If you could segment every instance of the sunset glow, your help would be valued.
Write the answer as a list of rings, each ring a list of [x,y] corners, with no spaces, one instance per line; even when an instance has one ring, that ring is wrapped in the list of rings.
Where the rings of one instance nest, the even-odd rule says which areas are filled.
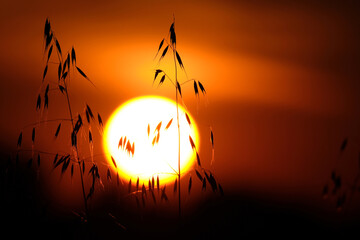
[[[146,96],[133,99],[125,103],[116,109],[111,116],[106,124],[104,136],[104,149],[108,162],[119,175],[123,179],[127,181],[132,180],[134,184],[139,176],[140,183],[144,182],[147,183],[150,178],[159,176],[160,184],[175,180],[178,167],[178,136],[176,116],[176,103],[169,99],[156,96]],[[194,120],[188,113],[191,123],[190,127],[185,115],[185,110],[179,106],[179,114],[181,133],[181,137],[180,141],[181,145],[181,172],[185,172],[193,165],[195,154],[189,141],[189,134],[199,150],[199,134]],[[112,160],[111,155],[116,163],[116,168]]]

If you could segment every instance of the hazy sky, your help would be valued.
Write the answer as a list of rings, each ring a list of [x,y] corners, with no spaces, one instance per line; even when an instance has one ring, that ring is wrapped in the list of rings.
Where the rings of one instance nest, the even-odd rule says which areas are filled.
[[[230,182],[235,182],[237,187],[251,188],[250,186],[266,188],[273,184],[280,186],[284,194],[301,190],[288,190],[295,186],[300,189],[309,188],[314,181],[304,177],[305,171],[317,180],[313,193],[327,177],[327,172],[331,167],[327,160],[335,155],[344,136],[359,134],[359,102],[360,98],[359,69],[360,58],[359,9],[355,1],[164,1],[99,1],[95,3],[88,1],[0,1],[0,77],[1,83],[0,102],[0,142],[4,148],[14,148],[21,127],[36,119],[35,106],[45,62],[43,55],[43,30],[45,19],[49,18],[64,52],[75,46],[77,57],[77,62],[96,85],[96,89],[80,78],[74,80],[71,86],[75,106],[81,106],[86,101],[100,111],[106,119],[117,106],[132,97],[149,94],[172,97],[173,89],[165,85],[159,89],[151,85],[154,71],[158,66],[154,58],[159,42],[166,36],[174,14],[176,19],[177,45],[189,77],[202,81],[207,89],[209,105],[198,112],[198,120],[203,126],[203,138],[207,139],[207,125],[213,124],[217,145],[216,153],[219,176],[230,186]],[[196,111],[191,85],[184,87],[185,97],[190,109]],[[56,67],[49,66],[48,77],[56,79]],[[199,105],[205,107],[205,99]],[[232,174],[237,176],[235,180],[231,179]]]

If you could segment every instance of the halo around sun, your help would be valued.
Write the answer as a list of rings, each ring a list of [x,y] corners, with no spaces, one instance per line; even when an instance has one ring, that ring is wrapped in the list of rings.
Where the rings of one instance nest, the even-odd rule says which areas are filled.
[[[108,163],[119,175],[123,180],[128,181],[132,179],[134,183],[138,177],[141,183],[147,183],[150,179],[158,177],[161,185],[172,181],[177,177],[178,167],[178,135],[176,103],[167,98],[156,96],[145,96],[136,98],[130,100],[118,107],[112,114],[105,126],[103,145]],[[190,169],[194,163],[196,155],[192,148],[189,138],[190,135],[193,140],[198,151],[199,149],[199,136],[197,127],[195,122],[191,115],[179,104],[180,144],[180,164],[181,173],[184,173]]]

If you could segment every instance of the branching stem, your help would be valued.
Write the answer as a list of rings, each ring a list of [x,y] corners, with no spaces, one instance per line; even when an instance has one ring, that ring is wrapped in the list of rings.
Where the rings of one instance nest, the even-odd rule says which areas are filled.
[[[82,170],[81,163],[78,152],[77,145],[75,145],[74,148],[76,156],[74,157],[76,158],[79,165],[79,170],[80,174],[82,191],[84,203],[86,217],[88,218],[88,214],[87,199],[86,197],[84,183]],[[67,102],[70,116],[70,118],[72,125],[72,130],[74,131],[75,126],[74,124],[72,112],[69,97],[67,85],[65,79],[64,80],[64,85]]]

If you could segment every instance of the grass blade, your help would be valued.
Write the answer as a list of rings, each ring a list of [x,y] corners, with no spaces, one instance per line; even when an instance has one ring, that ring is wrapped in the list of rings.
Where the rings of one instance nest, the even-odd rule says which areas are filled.
[[[47,108],[48,108],[48,95],[45,95],[44,100],[44,109]]]
[[[94,84],[87,76],[80,68],[76,66],[77,71],[87,80],[94,86],[96,86]]]
[[[62,94],[64,94],[65,88],[61,85],[59,85],[59,90],[60,90]]]
[[[61,127],[61,123],[60,122],[56,130],[55,135],[55,137],[56,139],[58,135]]]
[[[202,82],[198,81],[198,86],[199,84],[200,89],[204,95],[205,93],[206,95],[206,91],[204,87],[201,83]]]
[[[340,148],[340,152],[343,152],[347,146],[348,140],[348,138],[345,138],[342,143],[342,144]]]
[[[90,118],[88,110],[86,108],[85,112],[86,118],[88,123],[90,124]]]
[[[107,170],[107,180],[110,181],[111,179],[111,173],[109,167]]]
[[[40,109],[41,107],[41,97],[39,93],[37,100],[36,106],[36,110]]]
[[[60,45],[57,39],[55,39],[55,43],[57,50],[60,55],[61,57],[62,55],[62,53]]]
[[[202,184],[203,182],[202,187],[202,191],[205,191],[206,189],[206,178],[203,178]]]
[[[163,38],[162,41],[161,40],[158,50],[158,53],[163,45],[164,41],[164,40]]]
[[[86,104],[86,109],[91,118],[94,120],[94,116],[90,107],[88,107],[90,106]]]
[[[220,196],[224,196],[224,192],[222,187],[219,183],[218,185],[220,194],[222,195]]]
[[[198,87],[196,82],[194,79],[194,88],[195,96],[198,96]]]
[[[156,143],[160,142],[159,141],[160,133],[159,131],[156,137]]]
[[[82,119],[79,113],[78,115],[78,119],[76,123],[75,124],[74,130],[76,134],[78,133],[80,129],[83,125]]]
[[[188,189],[188,193],[190,193],[192,185],[192,177],[190,176],[189,180]]]
[[[84,72],[78,67],[76,65],[76,68],[81,75],[85,78],[88,79],[88,78]]]
[[[168,50],[168,46],[169,47],[168,45],[164,50],[161,56],[159,62],[163,57],[164,59],[164,57],[166,54]]]
[[[166,131],[170,126],[172,124],[173,118],[171,119],[170,120],[166,126],[165,129]]]
[[[62,171],[62,174],[66,172],[64,171],[66,171],[68,167],[70,162],[70,158],[67,159],[67,160],[63,162],[62,168],[61,173]]]
[[[75,66],[76,64],[76,56],[75,52],[74,47],[72,47],[71,54],[71,59],[73,66],[75,62]]]
[[[68,63],[67,59],[66,59],[63,64],[62,69],[62,73],[64,73],[67,67]]]
[[[54,158],[53,164],[55,165],[57,161],[58,157],[58,153],[57,153]]]
[[[65,80],[68,74],[68,72],[64,72],[62,76],[61,75],[61,79],[64,79]]]
[[[51,54],[53,49],[53,45],[52,44],[48,52],[47,62],[48,62],[51,56]]]
[[[158,85],[158,87],[161,86],[165,79],[165,75],[163,75]]]
[[[60,61],[58,68],[58,79],[60,82],[62,70],[62,64]]]
[[[203,181],[203,178],[199,172],[195,169],[195,172],[200,181]]]
[[[153,82],[154,83],[159,73],[164,72],[160,69],[157,69],[155,72],[155,74]]]
[[[196,150],[196,147],[193,140],[191,136],[189,134],[189,139],[191,146],[193,150]]]
[[[20,147],[21,147],[22,141],[22,132],[21,132],[18,138],[17,146]]]
[[[48,37],[50,34],[50,30],[51,28],[49,19],[46,19],[45,23],[44,32],[44,38]]]
[[[90,130],[89,131],[89,143],[92,143],[93,139],[92,141],[92,134]]]
[[[45,91],[44,100],[44,108],[48,108],[48,96],[49,88],[49,84],[48,84]]]
[[[35,138],[35,126],[32,131],[32,141],[34,144]]]
[[[54,164],[54,170],[56,168],[70,157],[70,155],[68,155],[60,157],[59,161],[55,161],[56,159],[55,157]]]
[[[160,43],[156,54],[155,57],[156,58],[163,45],[164,41],[164,39],[162,39],[162,41]]]
[[[121,137],[118,144],[118,148],[119,148],[123,146],[123,137]]]
[[[191,126],[191,122],[189,117],[187,113],[185,113],[186,119],[189,125]]]
[[[176,50],[176,57],[179,64],[182,69],[184,69],[183,63],[180,57],[180,56]]]
[[[157,130],[157,132],[160,132],[161,124],[162,126],[162,121],[160,121],[155,129],[154,134]]]
[[[46,65],[44,70],[43,75],[42,81],[44,81],[45,78],[47,73],[48,67],[48,65]]]
[[[217,189],[217,184],[215,179],[211,173],[210,172],[209,181],[209,182],[212,188],[212,189],[214,193]]]
[[[116,163],[113,157],[111,155],[111,159],[115,167],[116,169],[117,167]]]
[[[103,126],[103,122],[101,117],[99,113],[98,114],[98,122],[101,128]]]
[[[45,43],[45,49],[46,51],[49,46],[53,38],[53,34],[51,32],[50,34],[46,36]]]
[[[200,157],[199,156],[198,152],[196,152],[197,162],[200,167],[201,167]]]
[[[172,24],[169,31],[170,31],[170,40],[171,44],[176,45],[176,36],[174,26],[175,23],[172,23]]]
[[[210,135],[210,139],[212,146],[213,149],[214,147],[214,138],[212,129]]]
[[[166,191],[166,185],[162,188],[161,195],[161,200],[169,201],[168,200],[168,198],[165,191]]]
[[[67,57],[65,61],[66,61],[66,65],[69,72],[70,70],[70,53],[69,54],[68,52]]]
[[[131,146],[131,152],[132,156],[134,156],[135,148],[135,143],[133,142]]]
[[[159,176],[157,176],[157,188],[159,192],[160,187]]]
[[[142,195],[145,195],[146,197],[146,189],[144,184],[143,182],[142,189]]]
[[[179,91],[180,96],[182,96],[181,90],[181,86],[180,86],[179,82],[176,82],[178,91]]]

